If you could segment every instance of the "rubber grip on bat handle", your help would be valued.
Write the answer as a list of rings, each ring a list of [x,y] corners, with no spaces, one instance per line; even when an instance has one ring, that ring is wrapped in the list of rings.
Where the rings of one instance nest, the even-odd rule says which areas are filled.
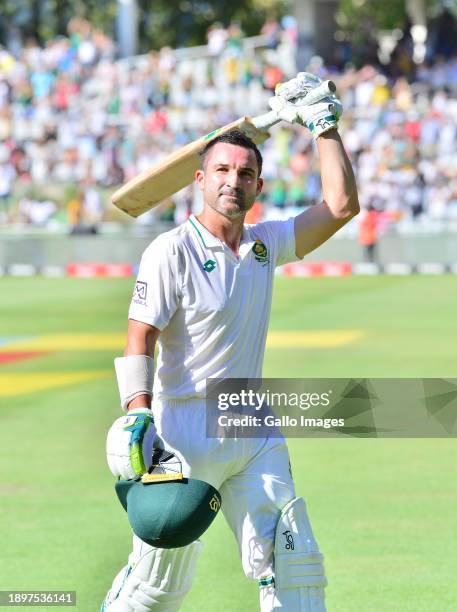
[[[262,130],[267,130],[274,125],[282,120],[278,117],[277,112],[273,110],[269,112],[256,117],[252,118],[252,122],[257,129]]]

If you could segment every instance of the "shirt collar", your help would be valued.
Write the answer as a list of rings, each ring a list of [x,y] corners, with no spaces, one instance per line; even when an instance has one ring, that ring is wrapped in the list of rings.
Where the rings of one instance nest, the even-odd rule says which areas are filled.
[[[204,248],[214,249],[212,248],[223,248],[222,242],[198,221],[196,217],[192,213],[188,220],[198,240]]]
[[[213,249],[217,248],[219,249],[224,250],[224,245],[220,239],[215,236],[205,227],[200,223],[193,213],[188,219],[188,220],[197,239],[204,248]],[[255,240],[246,226],[244,226],[239,249],[239,255],[242,259],[251,250]]]

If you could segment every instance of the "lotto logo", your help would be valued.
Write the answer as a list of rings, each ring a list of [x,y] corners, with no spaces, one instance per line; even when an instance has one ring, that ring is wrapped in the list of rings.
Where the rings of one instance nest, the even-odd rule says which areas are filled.
[[[212,271],[216,268],[216,262],[210,259],[203,264],[203,269],[208,273]]]
[[[286,539],[286,543],[285,546],[286,550],[294,550],[294,543],[293,536],[289,530],[287,530],[282,534],[284,535]]]

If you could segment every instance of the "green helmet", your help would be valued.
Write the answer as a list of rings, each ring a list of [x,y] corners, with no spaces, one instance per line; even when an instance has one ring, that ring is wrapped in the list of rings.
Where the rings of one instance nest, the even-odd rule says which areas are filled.
[[[162,451],[162,456],[159,461],[153,461],[153,468],[140,480],[119,480],[115,486],[117,495],[122,505],[127,512],[129,521],[134,533],[145,542],[157,548],[177,548],[185,546],[198,539],[212,523],[221,506],[221,497],[216,488],[204,481],[191,478],[183,478],[179,472],[167,469],[177,459],[175,455]]]

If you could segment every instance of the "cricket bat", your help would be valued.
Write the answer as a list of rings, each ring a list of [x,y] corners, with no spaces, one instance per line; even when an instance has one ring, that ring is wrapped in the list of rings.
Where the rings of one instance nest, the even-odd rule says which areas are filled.
[[[200,168],[200,161],[199,154],[210,141],[219,136],[236,129],[241,131],[256,144],[262,144],[269,136],[268,129],[280,121],[275,110],[253,118],[243,117],[216,130],[190,143],[168,156],[129,181],[114,193],[112,197],[113,204],[132,217],[138,217],[186,186],[193,182],[196,170]],[[321,85],[304,93],[299,97],[303,104],[311,104],[336,91],[336,87],[332,81],[324,81]]]

